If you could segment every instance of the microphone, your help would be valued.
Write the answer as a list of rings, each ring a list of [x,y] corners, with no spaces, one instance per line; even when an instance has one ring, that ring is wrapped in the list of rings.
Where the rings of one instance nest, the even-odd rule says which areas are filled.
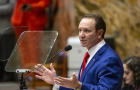
[[[65,49],[58,52],[53,56],[49,59],[49,61],[53,59],[59,54],[63,51],[67,51],[66,52],[72,49],[72,46],[70,45],[68,45],[64,48]]]
[[[68,51],[72,49],[72,46],[71,45],[67,45],[64,49],[66,51]]]

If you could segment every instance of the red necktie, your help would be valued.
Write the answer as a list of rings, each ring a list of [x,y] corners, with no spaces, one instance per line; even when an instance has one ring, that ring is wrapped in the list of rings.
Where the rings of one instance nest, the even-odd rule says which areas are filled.
[[[88,59],[90,55],[89,56],[88,52],[86,52],[84,58],[82,67],[81,71],[80,78],[81,79],[82,74],[86,66],[87,62]]]

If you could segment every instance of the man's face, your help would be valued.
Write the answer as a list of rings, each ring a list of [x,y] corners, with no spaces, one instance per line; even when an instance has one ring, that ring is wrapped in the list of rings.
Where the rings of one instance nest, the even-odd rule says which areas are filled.
[[[101,33],[99,35],[100,30],[96,32],[95,27],[95,23],[96,23],[94,19],[87,18],[83,18],[80,22],[78,29],[79,29],[79,36],[80,42],[82,46],[87,48],[88,49],[89,49],[95,45],[99,42],[102,36]]]

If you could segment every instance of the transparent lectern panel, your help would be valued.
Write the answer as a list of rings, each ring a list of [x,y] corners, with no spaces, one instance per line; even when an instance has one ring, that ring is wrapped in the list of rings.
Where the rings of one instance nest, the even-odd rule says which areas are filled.
[[[6,65],[5,70],[8,72],[16,72],[17,69],[32,69],[34,65],[39,63],[44,64],[45,64],[46,61],[50,53],[57,38],[58,34],[56,31],[26,31],[22,33],[19,38],[13,51],[12,52],[11,56],[10,56]]]

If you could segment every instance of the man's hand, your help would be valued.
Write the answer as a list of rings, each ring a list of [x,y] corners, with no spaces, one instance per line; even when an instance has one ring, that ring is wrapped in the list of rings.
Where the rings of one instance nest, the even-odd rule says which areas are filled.
[[[56,72],[54,68],[53,67],[52,62],[50,65],[50,70],[44,66],[45,65],[39,64],[35,65],[35,72],[40,75],[35,75],[35,77],[44,81],[50,84],[54,84],[54,79],[56,76]]]
[[[70,88],[74,88],[75,89],[81,87],[82,84],[81,83],[77,78],[78,77],[74,74],[76,73],[74,73],[71,78],[67,78],[61,77],[59,76],[54,79],[54,82],[59,85],[65,87]]]

